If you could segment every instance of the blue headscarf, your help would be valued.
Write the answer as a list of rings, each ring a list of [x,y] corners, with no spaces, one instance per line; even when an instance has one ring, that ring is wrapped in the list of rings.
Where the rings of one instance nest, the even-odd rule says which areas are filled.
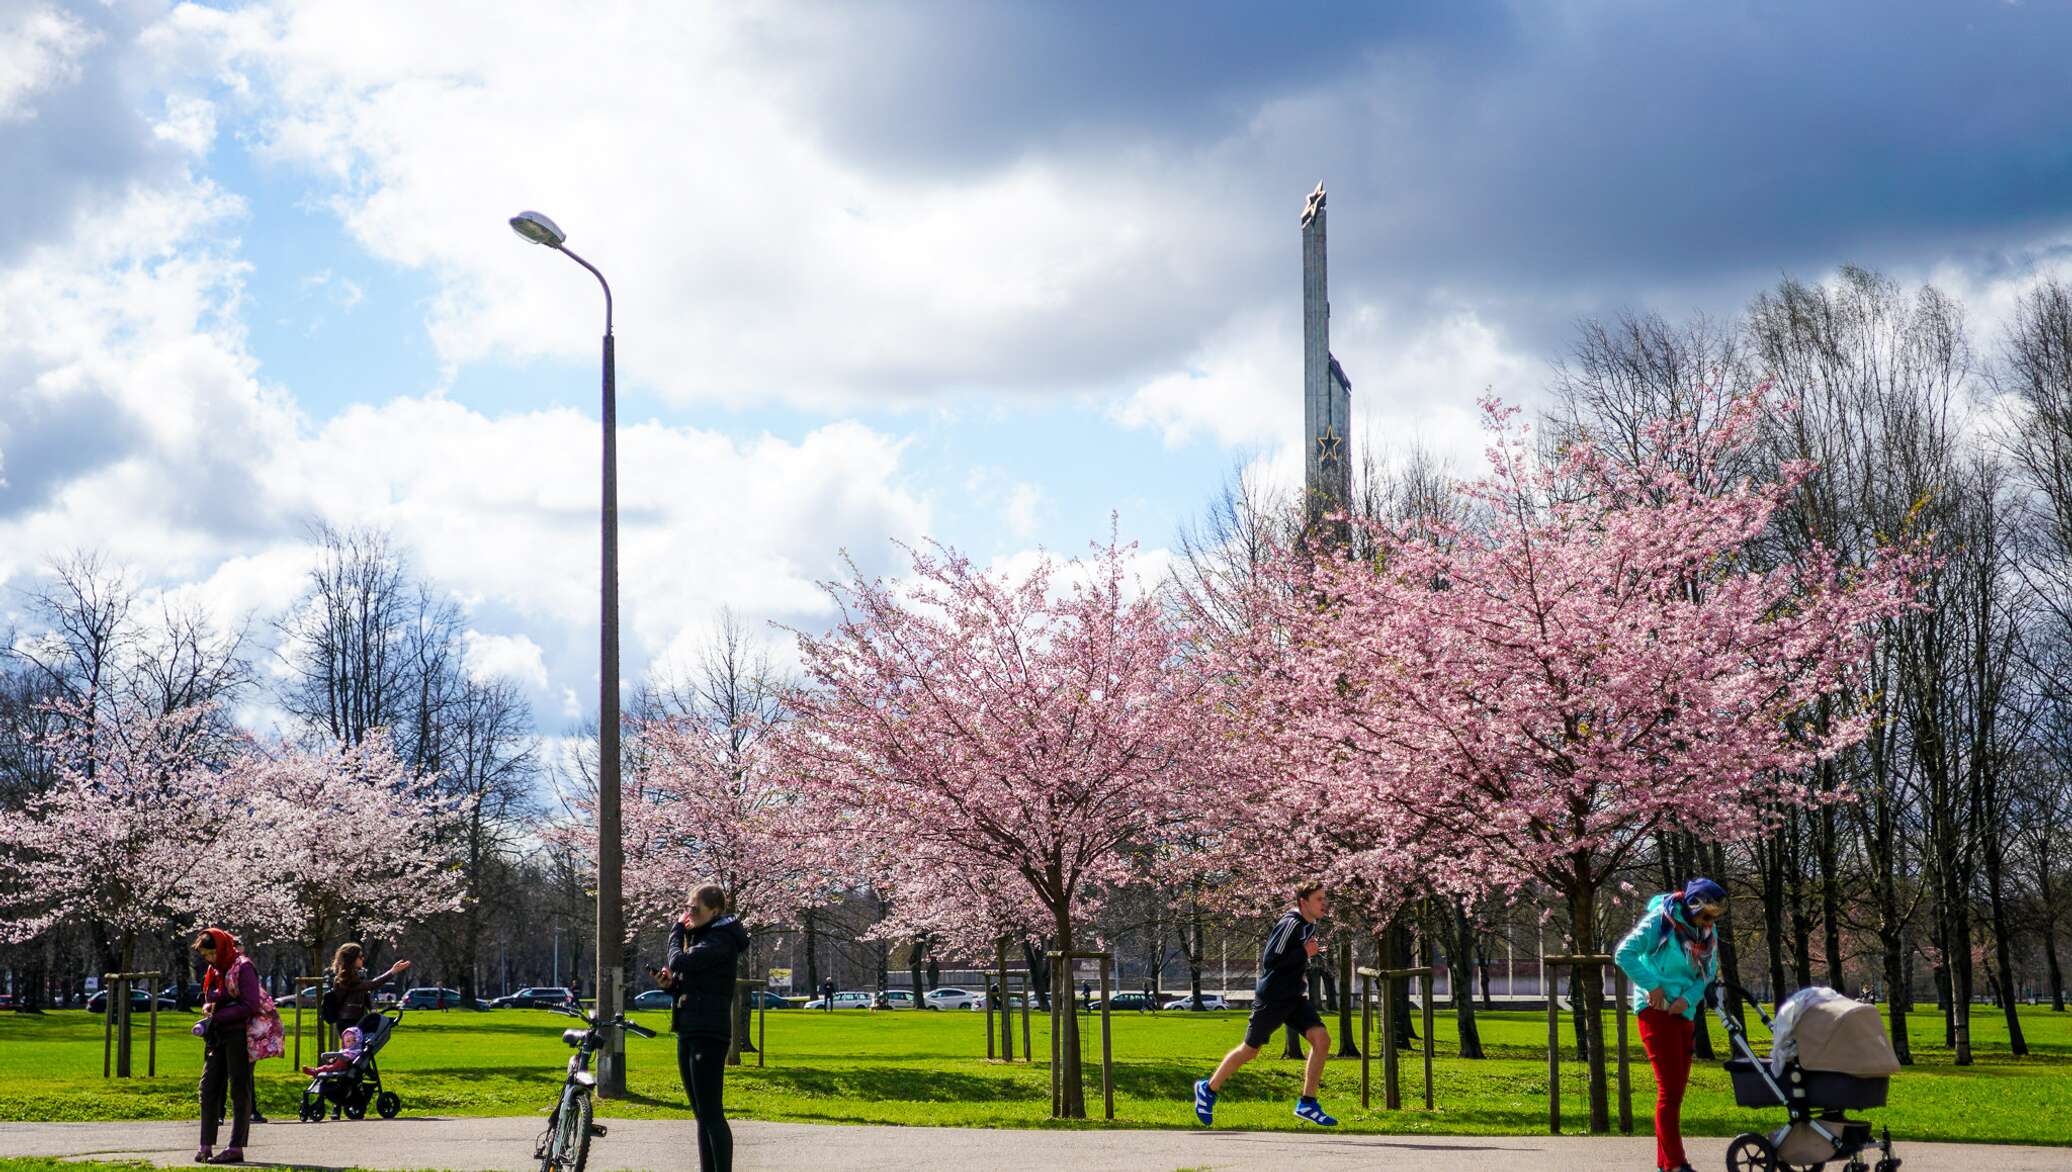
[[[1683,889],[1682,898],[1686,911],[1692,911],[1707,904],[1724,904],[1727,899],[1727,892],[1719,884],[1709,878],[1699,877],[1690,880]]]
[[[1716,942],[1715,928],[1709,926],[1701,929],[1691,923],[1689,917],[1692,912],[1708,904],[1723,904],[1726,900],[1726,892],[1720,885],[1708,878],[1699,877],[1689,881],[1680,897],[1673,892],[1663,905],[1660,931],[1664,939],[1674,936],[1685,949],[1696,971],[1705,972]]]

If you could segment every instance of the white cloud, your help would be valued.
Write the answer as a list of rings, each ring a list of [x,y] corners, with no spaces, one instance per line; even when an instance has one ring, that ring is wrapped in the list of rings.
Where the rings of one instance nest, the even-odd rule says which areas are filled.
[[[215,105],[210,101],[189,95],[174,94],[167,97],[165,117],[153,124],[153,134],[158,139],[170,143],[191,154],[204,155],[214,139],[216,131]]]
[[[77,57],[97,39],[93,32],[74,17],[49,5],[21,7],[8,17],[0,17],[0,123],[28,121],[37,115],[32,100],[39,94],[75,80],[81,75]]]
[[[491,418],[444,399],[403,398],[352,408],[314,427],[283,390],[260,382],[236,321],[244,264],[226,241],[243,208],[207,182],[135,190],[118,208],[81,220],[72,238],[36,247],[0,272],[0,368],[21,391],[0,399],[0,450],[9,483],[0,490],[0,587],[73,547],[95,547],[152,582],[207,602],[222,621],[275,615],[300,592],[309,562],[306,525],[313,520],[386,526],[424,575],[470,602],[472,664],[517,675],[543,700],[595,694],[598,517],[597,420],[565,409]],[[626,674],[727,605],[754,623],[773,616],[806,622],[826,606],[814,581],[835,571],[837,549],[851,545],[868,571],[887,561],[889,536],[914,540],[929,528],[927,500],[908,485],[901,438],[839,420],[792,440],[642,423],[621,426],[621,585]]]
[[[506,678],[538,692],[548,687],[548,675],[542,648],[525,635],[496,635],[469,629],[463,633],[464,661],[469,677],[479,682]]]
[[[1518,352],[1479,314],[1465,307],[1439,308],[1413,322],[1394,321],[1378,304],[1355,302],[1334,307],[1332,348],[1351,377],[1355,446],[1389,461],[1419,446],[1460,468],[1479,470],[1484,442],[1476,400],[1487,391],[1512,402],[1531,403],[1541,394],[1543,365]],[[1182,369],[1150,379],[1114,408],[1112,415],[1122,425],[1159,429],[1169,445],[1206,437],[1222,445],[1267,452],[1268,483],[1290,490],[1301,481],[1301,357],[1299,305],[1242,313],[1224,324]]]
[[[1010,491],[1004,510],[1004,519],[1008,532],[1015,540],[1026,541],[1033,537],[1039,525],[1038,511],[1043,501],[1043,493],[1036,485],[1026,482],[1017,482]]]
[[[428,325],[446,362],[588,354],[587,331],[567,327],[597,317],[597,291],[582,272],[514,238],[503,221],[527,206],[550,213],[615,284],[621,333],[642,339],[622,357],[622,375],[672,399],[741,402],[769,396],[816,407],[974,386],[1082,389],[1113,380],[1116,369],[1148,368],[1200,329],[1193,308],[1217,296],[1232,259],[1203,241],[1236,239],[1245,208],[1219,199],[1207,175],[1228,162],[1192,155],[1149,159],[1136,144],[1016,161],[947,182],[862,166],[824,142],[800,54],[840,51],[828,43],[848,17],[833,9],[578,5],[540,1],[490,9],[381,3],[224,12],[183,7],[170,34],[240,77],[263,79],[250,105],[265,155],[317,174],[347,229],[377,257],[429,272],[439,283]],[[556,29],[549,52],[529,29]]]

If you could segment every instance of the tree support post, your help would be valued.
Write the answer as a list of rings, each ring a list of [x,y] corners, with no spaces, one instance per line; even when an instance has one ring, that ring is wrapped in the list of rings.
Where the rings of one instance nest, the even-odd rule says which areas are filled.
[[[1361,1101],[1363,1109],[1371,1108],[1371,1076],[1370,1071],[1372,1050],[1374,980],[1372,968],[1361,967],[1357,970],[1361,986],[1362,1029],[1361,1060]]]
[[[1387,1110],[1401,1110],[1399,1057],[1395,1015],[1393,1011],[1396,981],[1419,981],[1423,1000],[1424,1039],[1423,1044],[1424,1101],[1427,1111],[1434,1106],[1432,983],[1431,969],[1416,967],[1384,969],[1362,967],[1356,971],[1363,981],[1365,1036],[1367,1052],[1372,1050],[1373,989],[1379,983],[1383,1023],[1382,1051],[1384,1103]],[[1361,1055],[1363,1106],[1370,1106],[1368,1053]]]
[[[1105,952],[1065,952],[1052,951],[1044,953],[1052,963],[1052,1066],[1053,1118],[1058,1117],[1064,1098],[1064,1054],[1062,1043],[1065,1023],[1060,1020],[1060,1014],[1070,1017],[1078,1012],[1071,994],[1071,962],[1075,960],[1099,960],[1103,997],[1101,1020],[1102,1066],[1105,1118],[1112,1121],[1114,1116],[1111,1024],[1107,1004],[1113,955]]]
[[[1626,1015],[1628,990],[1625,975],[1617,970],[1615,958],[1607,954],[1543,956],[1543,964],[1549,971],[1561,968],[1611,968],[1615,975],[1614,985],[1617,1016],[1617,1082],[1620,1128],[1626,1134],[1632,1133],[1632,1112]],[[1550,1134],[1560,1134],[1559,1078],[1560,1060],[1559,1011],[1551,980],[1547,982],[1549,1105]],[[1586,1057],[1593,1082],[1606,1073],[1600,1024],[1584,1030],[1586,1038],[1598,1039]],[[1594,1118],[1590,1130],[1594,1133],[1601,1129]],[[1599,1012],[1592,1006],[1584,1009]]]
[[[163,973],[155,971],[103,973],[104,1009],[104,1077],[133,1078],[133,1045],[134,1016],[131,1002],[135,984],[142,980],[149,998],[147,1077],[155,1077],[156,1038],[158,1025],[158,1007],[157,984]]]

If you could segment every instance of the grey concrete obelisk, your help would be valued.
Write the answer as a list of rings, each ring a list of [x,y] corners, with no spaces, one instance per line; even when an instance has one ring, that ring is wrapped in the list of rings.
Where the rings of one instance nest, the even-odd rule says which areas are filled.
[[[1325,513],[1346,509],[1351,499],[1350,383],[1330,350],[1326,231],[1326,192],[1321,181],[1309,195],[1301,216],[1304,306],[1304,385],[1306,462],[1305,475],[1306,516],[1312,524]],[[1333,526],[1336,537],[1344,538],[1345,525]]]

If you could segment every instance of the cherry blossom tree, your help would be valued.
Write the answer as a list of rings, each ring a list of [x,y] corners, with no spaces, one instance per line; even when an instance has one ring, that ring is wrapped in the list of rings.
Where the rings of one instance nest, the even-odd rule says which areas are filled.
[[[464,897],[454,839],[443,833],[453,802],[438,796],[434,777],[417,777],[380,733],[350,747],[290,748],[248,754],[237,763],[243,805],[226,849],[198,862],[203,886],[221,897],[227,922],[248,924],[264,934],[300,942],[315,973],[326,947],[347,931],[393,937],[424,918],[459,909]]]
[[[1368,561],[1290,550],[1257,603],[1268,619],[1218,655],[1231,707],[1254,742],[1342,823],[1333,833],[1365,844],[1343,866],[1382,873],[1415,861],[1427,889],[1473,896],[1538,879],[1564,899],[1577,952],[1597,952],[1597,893],[1657,829],[1683,829],[1724,841],[1752,835],[1780,809],[1820,799],[1802,784],[1806,766],[1856,743],[1867,731],[1862,719],[1818,723],[1809,716],[1819,701],[1857,690],[1872,623],[1904,608],[1910,556],[1891,553],[1847,574],[1817,546],[1791,565],[1759,570],[1750,554],[1782,500],[1815,469],[1787,464],[1775,481],[1712,478],[1712,464],[1746,446],[1768,401],[1758,392],[1734,397],[1701,451],[1686,419],[1655,420],[1651,457],[1632,463],[1605,458],[1587,441],[1539,459],[1513,412],[1487,402],[1491,472],[1465,487],[1467,518],[1395,528],[1368,524],[1378,554]],[[1596,1013],[1601,975],[1586,967],[1581,980],[1591,1051],[1603,1053]],[[1592,1120],[1605,1116],[1602,1065],[1594,1066]]]
[[[133,968],[138,937],[158,934],[170,921],[186,927],[217,905],[203,861],[222,851],[235,832],[243,778],[233,763],[239,745],[227,743],[207,705],[157,715],[70,722],[51,744],[56,784],[15,811],[0,811],[0,857],[10,861],[0,872],[0,940],[25,941],[66,920],[91,923],[108,933],[124,972]]]
[[[1112,542],[1069,568],[1047,559],[1019,581],[981,571],[952,550],[911,550],[911,575],[898,583],[852,575],[827,587],[841,616],[827,636],[798,635],[806,683],[790,701],[796,722],[783,741],[783,770],[807,788],[841,827],[831,841],[898,850],[907,861],[887,877],[897,908],[919,908],[1014,877],[1041,910],[1059,951],[1074,950],[1085,899],[1100,885],[1127,877],[1131,848],[1182,818],[1200,773],[1201,739],[1193,716],[1198,685],[1177,661],[1178,643],[1155,598],[1134,591],[1126,548]],[[1085,1116],[1074,1023],[1066,1021],[1063,1117]],[[956,907],[934,913],[956,919]]]
[[[799,846],[802,836],[797,791],[772,770],[761,739],[738,745],[726,731],[689,718],[661,718],[637,725],[630,797],[622,810],[626,865],[625,898],[638,918],[667,921],[682,911],[687,891],[700,882],[717,881],[728,893],[735,914],[749,922],[784,918],[811,892],[813,872]],[[594,847],[594,835],[587,827],[567,840],[581,852]]]

